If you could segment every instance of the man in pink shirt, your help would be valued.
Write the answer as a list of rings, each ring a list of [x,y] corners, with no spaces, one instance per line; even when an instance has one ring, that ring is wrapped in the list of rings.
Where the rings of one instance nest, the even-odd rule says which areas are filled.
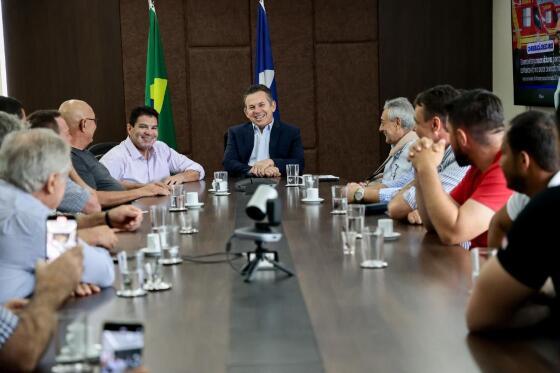
[[[158,132],[158,113],[152,107],[141,106],[132,110],[127,128],[128,137],[118,145],[113,148],[102,157],[100,161],[109,171],[112,176],[126,186],[156,182],[162,182],[169,185],[201,180],[205,177],[204,167],[172,149],[166,144],[157,140]]]

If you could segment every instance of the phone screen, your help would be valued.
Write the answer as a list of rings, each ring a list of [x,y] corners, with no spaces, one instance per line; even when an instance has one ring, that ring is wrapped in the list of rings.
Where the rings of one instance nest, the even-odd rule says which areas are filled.
[[[102,344],[101,361],[102,373],[124,372],[129,369],[139,367],[142,363],[142,352],[144,344],[144,336],[142,324],[136,323],[105,323],[102,334]]]
[[[48,260],[53,260],[67,250],[77,245],[77,223],[74,217],[70,216],[49,216],[46,223],[47,230],[46,256]]]

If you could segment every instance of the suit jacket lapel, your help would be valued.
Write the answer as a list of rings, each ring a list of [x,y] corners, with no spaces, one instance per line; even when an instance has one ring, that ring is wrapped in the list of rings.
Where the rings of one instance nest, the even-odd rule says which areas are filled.
[[[241,138],[246,138],[247,140],[246,146],[244,148],[244,153],[246,154],[243,154],[245,160],[246,159],[248,163],[249,161],[253,150],[254,144],[254,132],[252,124],[250,122],[245,126],[244,131],[246,131],[246,135]]]
[[[281,130],[282,130],[280,121],[275,121],[275,122],[272,127],[271,136],[270,134],[269,150],[269,154],[270,158],[274,158],[277,154],[277,151],[276,153],[278,143],[280,136]]]

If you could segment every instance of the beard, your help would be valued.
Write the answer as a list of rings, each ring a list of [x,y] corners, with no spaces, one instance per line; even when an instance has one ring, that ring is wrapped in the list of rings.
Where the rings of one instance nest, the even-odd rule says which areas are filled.
[[[453,150],[457,164],[462,167],[468,166],[471,165],[471,161],[466,153],[459,149],[457,149],[453,148]]]
[[[517,192],[521,193],[525,193],[526,188],[526,184],[524,179],[522,176],[516,175],[510,175],[505,172],[504,171],[505,178],[506,176],[507,186],[508,188]]]

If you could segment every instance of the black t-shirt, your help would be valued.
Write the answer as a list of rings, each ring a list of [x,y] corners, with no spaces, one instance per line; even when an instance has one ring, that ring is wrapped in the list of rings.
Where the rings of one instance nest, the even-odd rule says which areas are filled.
[[[91,187],[100,191],[122,191],[126,189],[115,179],[110,174],[106,167],[98,161],[92,153],[86,150],[80,150],[73,147],[71,152],[73,165],[76,171],[85,182]]]
[[[558,221],[553,215],[560,205],[560,186],[547,189],[534,197],[522,211],[514,222],[508,234],[508,244],[506,248],[498,252],[498,260],[507,272],[521,283],[536,290],[540,289],[548,277],[552,278],[556,292],[560,294],[560,249],[557,236],[559,227]]]

